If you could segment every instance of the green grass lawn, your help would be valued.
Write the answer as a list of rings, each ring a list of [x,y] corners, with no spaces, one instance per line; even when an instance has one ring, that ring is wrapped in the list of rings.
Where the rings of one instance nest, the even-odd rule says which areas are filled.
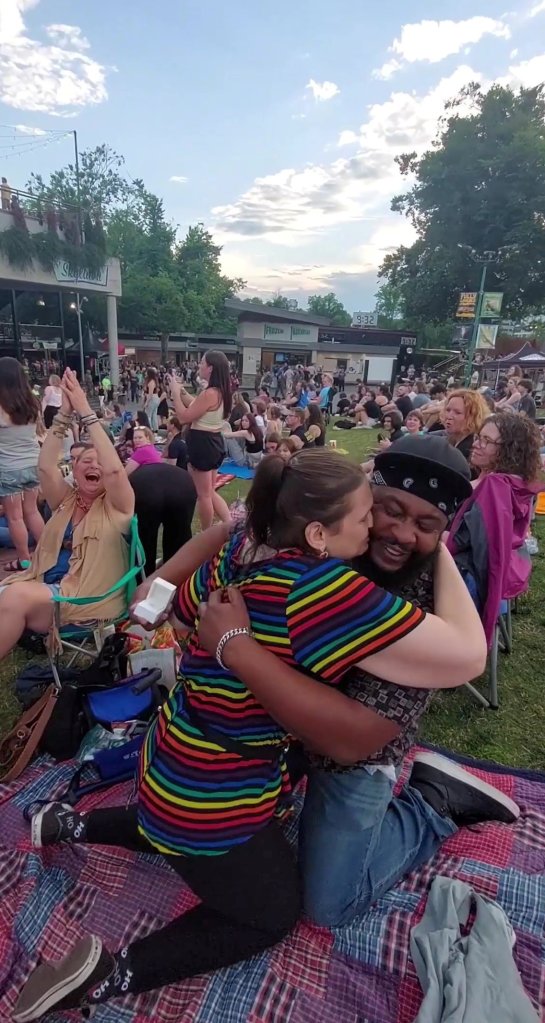
[[[492,711],[481,708],[465,689],[439,693],[422,723],[421,737],[460,753],[521,767],[545,769],[545,648],[544,637],[545,615],[545,557],[541,552],[533,561],[534,568],[529,595],[520,602],[519,612],[514,618],[514,647],[511,656],[500,655],[499,674],[500,710]],[[8,657],[0,666],[0,733],[16,718],[17,706],[12,695],[12,680],[28,655],[17,652]],[[354,430],[329,432],[329,437],[335,439],[339,448],[344,448],[361,462],[376,442],[376,431]],[[235,480],[220,491],[228,502],[246,494],[248,483]],[[545,520],[538,520],[536,534],[545,552]]]

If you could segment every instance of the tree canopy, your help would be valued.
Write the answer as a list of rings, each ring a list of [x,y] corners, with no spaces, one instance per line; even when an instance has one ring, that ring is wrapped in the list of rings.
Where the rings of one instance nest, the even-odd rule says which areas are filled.
[[[175,227],[166,220],[163,200],[147,190],[142,180],[127,181],[122,174],[123,158],[108,146],[103,145],[82,152],[80,160],[80,189],[82,212],[99,214],[106,232],[108,254],[119,257],[122,270],[123,292],[119,304],[118,318],[121,329],[167,333],[178,331],[213,333],[234,329],[234,321],[229,321],[224,309],[225,298],[232,296],[244,286],[244,281],[223,276],[221,265],[221,249],[201,223],[190,227],[184,239],[177,244]],[[40,200],[74,204],[78,201],[75,164],[69,165],[52,173],[47,182],[39,175],[32,175],[27,187]],[[106,326],[104,304],[94,299],[87,304],[86,313],[91,325],[102,331]]]
[[[516,314],[540,307],[545,299],[545,95],[542,87],[517,91],[497,85],[484,94],[476,84],[465,89],[447,108],[434,146],[419,159],[413,152],[397,158],[402,174],[414,176],[412,188],[392,200],[392,209],[407,216],[419,235],[412,246],[402,246],[386,257],[379,272],[400,298],[407,320],[441,322],[454,315],[459,290],[477,290],[481,270],[473,257],[492,251],[498,258],[489,268],[488,289],[504,291],[504,312]]]

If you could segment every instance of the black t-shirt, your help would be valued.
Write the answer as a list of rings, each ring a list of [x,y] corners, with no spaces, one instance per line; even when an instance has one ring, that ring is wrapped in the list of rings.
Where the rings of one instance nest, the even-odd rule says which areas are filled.
[[[186,441],[179,435],[177,434],[169,444],[167,456],[169,459],[176,460],[176,467],[183,469],[187,469],[188,461]]]
[[[527,417],[531,419],[536,419],[536,404],[531,394],[526,394],[520,399],[519,406],[519,411],[524,412]]]
[[[302,425],[291,431],[289,436],[299,438],[303,443],[303,447],[306,448],[314,446],[314,441],[309,441],[305,434],[305,429],[303,425]]]
[[[368,417],[376,420],[380,419],[381,415],[381,411],[379,406],[375,400],[371,399],[364,403],[364,409]]]
[[[396,399],[395,403],[403,417],[404,420],[408,414],[413,410],[413,406],[411,398],[407,394]]]

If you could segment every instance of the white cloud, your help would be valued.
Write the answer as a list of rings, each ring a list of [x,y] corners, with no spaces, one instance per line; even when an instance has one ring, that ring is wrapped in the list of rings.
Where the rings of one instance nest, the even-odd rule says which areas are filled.
[[[70,117],[83,107],[107,100],[106,68],[83,52],[89,45],[78,27],[67,25],[51,25],[46,30],[51,42],[45,43],[28,36],[23,17],[24,13],[37,6],[40,0],[0,0],[0,101],[16,109],[37,111],[63,117]]]
[[[543,53],[520,63],[509,67],[507,73],[497,80],[498,84],[515,88],[531,88],[537,86],[545,81],[545,53]]]
[[[510,52],[509,57],[511,59],[515,59],[518,55],[518,51],[517,47]]]
[[[532,18],[540,14],[541,13],[545,12],[545,0],[541,0],[541,2],[539,2],[532,7],[529,12],[529,17]]]
[[[311,78],[305,87],[305,89],[311,92],[315,100],[320,102],[327,101],[331,99],[340,93],[339,87],[334,83],[326,80],[320,83]]]
[[[424,61],[430,63],[437,63],[449,56],[460,52],[469,45],[474,45],[485,36],[490,35],[508,40],[511,35],[510,29],[504,21],[483,16],[475,16],[461,21],[445,20],[441,21],[425,20],[418,23],[410,23],[402,26],[400,37],[395,39],[389,50],[394,56],[372,74],[379,78],[387,79],[402,68],[404,64]]]
[[[338,142],[338,146],[341,147],[354,144],[358,141],[358,135],[352,130],[343,130],[339,136]]]
[[[19,133],[26,135],[35,136],[44,136],[48,133],[44,130],[23,124],[17,124],[13,126]]]
[[[403,67],[403,64],[395,58],[393,58],[386,62],[379,68],[372,71],[373,77],[383,80],[388,80]]]
[[[53,24],[46,27],[46,32],[50,39],[56,44],[62,47],[71,47],[76,50],[85,50],[90,48],[90,43],[82,33],[80,27],[64,24]]]
[[[188,179],[186,176],[180,175],[171,175],[168,181],[179,184],[183,184],[187,183]]]
[[[409,245],[415,240],[416,234],[409,222],[401,219],[394,221],[383,217],[378,220],[365,244],[345,253],[343,259],[309,263],[280,260],[268,264],[262,246],[250,253],[228,244],[223,250],[222,261],[224,272],[233,277],[240,277],[248,282],[245,292],[249,298],[256,295],[268,299],[278,291],[291,297],[319,292],[343,290],[347,285],[373,293],[375,285],[377,269],[387,254],[399,245]]]
[[[287,168],[255,180],[251,187],[233,203],[213,208],[222,241],[236,237],[248,240],[262,237],[281,245],[300,245],[303,239],[339,224],[374,219],[378,211],[382,211],[393,193],[403,186],[394,157],[406,150],[424,152],[436,134],[438,120],[443,112],[445,101],[457,95],[463,86],[482,77],[468,66],[462,66],[424,95],[395,91],[386,102],[369,106],[367,119],[357,132],[344,133],[344,142],[358,145],[355,154],[323,165],[315,164],[298,169]]]

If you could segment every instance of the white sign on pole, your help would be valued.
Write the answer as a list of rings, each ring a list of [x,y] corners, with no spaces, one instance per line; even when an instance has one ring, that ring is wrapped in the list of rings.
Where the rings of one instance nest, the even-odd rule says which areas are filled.
[[[358,311],[353,313],[352,322],[352,326],[363,327],[377,327],[377,312],[376,311]]]

